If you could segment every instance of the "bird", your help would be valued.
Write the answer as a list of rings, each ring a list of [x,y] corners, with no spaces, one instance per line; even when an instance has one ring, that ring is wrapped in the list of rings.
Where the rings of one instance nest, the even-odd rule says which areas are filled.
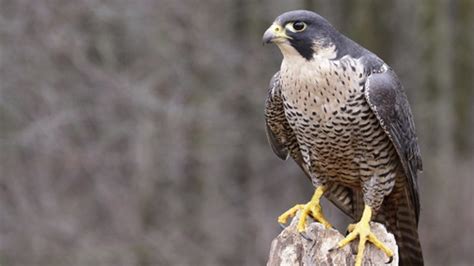
[[[324,18],[315,12],[304,10],[296,10],[281,14],[265,32],[262,39],[264,44],[274,43],[283,55],[280,69],[271,79],[265,104],[265,125],[267,137],[273,151],[280,159],[292,158],[310,180],[316,191],[307,204],[298,204],[278,217],[278,223],[284,224],[299,211],[297,230],[304,233],[308,216],[327,227],[333,227],[323,213],[319,200],[324,196],[357,223],[348,225],[348,235],[333,248],[340,248],[359,238],[355,265],[362,265],[365,247],[370,243],[385,253],[390,262],[395,254],[370,231],[370,223],[374,221],[384,224],[395,237],[399,249],[400,265],[423,265],[423,255],[418,233],[420,209],[418,174],[422,169],[422,161],[412,112],[405,92],[400,80],[392,68],[376,55],[341,33]]]

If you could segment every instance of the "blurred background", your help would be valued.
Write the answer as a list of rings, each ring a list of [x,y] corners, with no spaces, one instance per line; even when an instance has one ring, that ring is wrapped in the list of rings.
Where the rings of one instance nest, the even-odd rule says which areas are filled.
[[[92,0],[72,1],[50,0],[0,0],[0,265],[263,265],[266,261],[271,241],[280,231],[275,218],[293,204],[307,201],[314,189],[292,161],[282,162],[271,151],[264,133],[263,106],[269,80],[279,67],[281,55],[275,46],[262,46],[260,37],[276,16],[285,11],[303,8],[317,11],[348,36],[376,53],[395,69],[406,88],[416,120],[425,169],[420,178],[422,210],[419,228],[427,265],[472,265],[474,261],[474,195],[474,140],[474,0],[377,1],[373,0],[323,0],[319,1],[267,0],[204,1],[144,0]],[[326,205],[325,210],[342,231],[346,221],[334,207]]]

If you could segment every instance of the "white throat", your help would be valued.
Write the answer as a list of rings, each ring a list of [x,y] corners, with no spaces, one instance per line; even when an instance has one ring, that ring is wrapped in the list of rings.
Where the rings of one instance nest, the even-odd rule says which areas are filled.
[[[325,46],[318,42],[315,42],[312,47],[315,52],[311,61],[316,60],[323,60],[321,59],[329,60],[334,60],[337,56],[337,51],[335,45]],[[294,61],[294,60],[299,61],[304,60],[308,61],[288,42],[278,43],[277,45],[281,52],[285,60]]]

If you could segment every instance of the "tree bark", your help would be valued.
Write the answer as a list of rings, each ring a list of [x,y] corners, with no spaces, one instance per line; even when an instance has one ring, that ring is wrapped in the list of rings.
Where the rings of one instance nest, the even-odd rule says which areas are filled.
[[[343,248],[328,251],[345,237],[335,229],[327,229],[319,223],[313,221],[307,227],[305,235],[308,240],[298,233],[296,226],[299,218],[294,218],[290,225],[281,232],[272,242],[267,266],[318,265],[354,265],[357,251],[357,240],[348,245]],[[393,234],[387,232],[386,228],[380,223],[371,222],[371,229],[378,239],[388,246],[395,254],[390,264],[385,264],[389,259],[383,252],[371,244],[366,244],[366,248],[364,254],[363,265],[399,265],[398,249]]]

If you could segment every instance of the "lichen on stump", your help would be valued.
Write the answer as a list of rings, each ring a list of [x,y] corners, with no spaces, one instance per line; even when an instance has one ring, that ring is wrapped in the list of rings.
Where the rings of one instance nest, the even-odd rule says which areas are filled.
[[[305,234],[310,240],[305,239],[298,233],[297,228],[298,216],[292,220],[291,224],[280,233],[272,242],[267,266],[320,265],[354,265],[358,241],[355,241],[349,245],[339,249],[329,250],[345,237],[335,229],[326,229],[322,224],[315,222],[308,223]],[[399,265],[398,249],[393,234],[387,232],[386,228],[382,224],[373,222],[372,221],[371,226],[372,231],[377,237],[381,241],[394,251],[394,256],[391,264],[385,264],[388,260],[384,253],[371,244],[366,244],[367,247],[364,253],[363,265]]]

